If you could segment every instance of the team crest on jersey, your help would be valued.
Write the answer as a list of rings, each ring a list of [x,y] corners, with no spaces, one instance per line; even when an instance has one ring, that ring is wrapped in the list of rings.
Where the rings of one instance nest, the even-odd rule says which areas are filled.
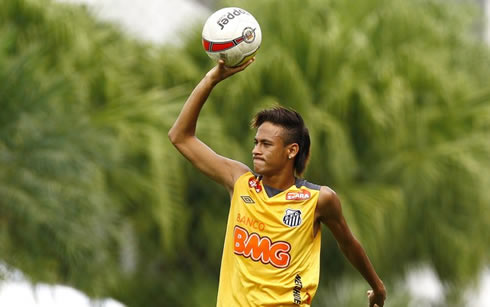
[[[301,210],[286,209],[285,214],[283,218],[283,223],[288,226],[291,227],[296,227],[300,225],[302,223]]]
[[[251,177],[248,182],[250,188],[253,188],[258,193],[262,191],[262,187],[258,178],[254,177]]]
[[[310,199],[311,195],[311,194],[309,191],[305,189],[300,189],[302,190],[292,191],[291,191],[286,194],[286,200],[296,201],[300,201]]]

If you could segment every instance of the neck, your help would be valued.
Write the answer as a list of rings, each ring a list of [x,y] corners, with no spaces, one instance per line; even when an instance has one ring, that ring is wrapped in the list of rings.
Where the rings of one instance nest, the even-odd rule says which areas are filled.
[[[269,175],[271,176],[265,175],[263,175],[262,179],[262,183],[272,188],[274,188],[280,190],[285,190],[292,186],[295,182],[295,178],[293,173],[279,173],[281,174]]]

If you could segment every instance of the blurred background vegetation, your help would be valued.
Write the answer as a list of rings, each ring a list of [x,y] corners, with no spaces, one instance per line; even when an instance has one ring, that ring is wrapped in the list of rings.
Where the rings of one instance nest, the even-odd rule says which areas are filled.
[[[113,297],[128,306],[215,306],[218,276],[229,200],[225,190],[197,172],[170,144],[166,135],[192,88],[213,65],[200,46],[200,26],[189,31],[181,46],[155,46],[128,37],[113,25],[97,21],[85,8],[44,0],[4,0],[0,2],[0,259],[8,268],[21,270],[34,282],[71,285],[93,297]],[[460,1],[414,0],[368,0],[355,3],[339,0],[249,1],[224,1],[217,6],[241,6],[253,13],[260,22],[264,39],[256,61],[248,70],[219,85],[210,97],[198,125],[198,135],[219,153],[249,164],[254,132],[246,127],[256,110],[279,103],[297,109],[305,118],[312,135],[312,158],[305,177],[314,182],[332,187],[340,195],[348,223],[362,243],[389,291],[388,306],[407,306],[408,296],[397,288],[407,271],[420,264],[433,268],[444,285],[445,299],[440,306],[462,306],[464,290],[474,283],[482,269],[489,264],[490,199],[490,50],[474,33],[476,9]],[[320,287],[313,306],[365,306],[367,285],[344,258],[328,230],[324,230]]]

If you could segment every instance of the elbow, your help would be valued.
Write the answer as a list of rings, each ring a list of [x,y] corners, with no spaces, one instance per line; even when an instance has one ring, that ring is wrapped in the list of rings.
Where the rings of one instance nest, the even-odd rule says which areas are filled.
[[[182,132],[174,129],[175,128],[171,128],[168,133],[168,137],[170,141],[174,146],[178,148],[179,146],[187,141],[189,136]]]
[[[177,133],[172,129],[174,128],[171,128],[168,133],[168,137],[171,143],[175,145],[177,142],[178,144],[178,140]]]
[[[170,130],[168,134],[168,137],[171,143],[176,147],[181,143],[182,143],[184,138],[178,133],[172,130]]]

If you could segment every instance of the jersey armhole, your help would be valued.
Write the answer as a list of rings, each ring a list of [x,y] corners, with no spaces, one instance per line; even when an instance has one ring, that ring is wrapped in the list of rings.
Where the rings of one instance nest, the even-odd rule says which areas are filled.
[[[238,177],[234,184],[233,189],[233,195],[235,191],[237,186],[243,179],[243,177],[250,176],[254,176],[254,174],[252,172],[248,171]]]

